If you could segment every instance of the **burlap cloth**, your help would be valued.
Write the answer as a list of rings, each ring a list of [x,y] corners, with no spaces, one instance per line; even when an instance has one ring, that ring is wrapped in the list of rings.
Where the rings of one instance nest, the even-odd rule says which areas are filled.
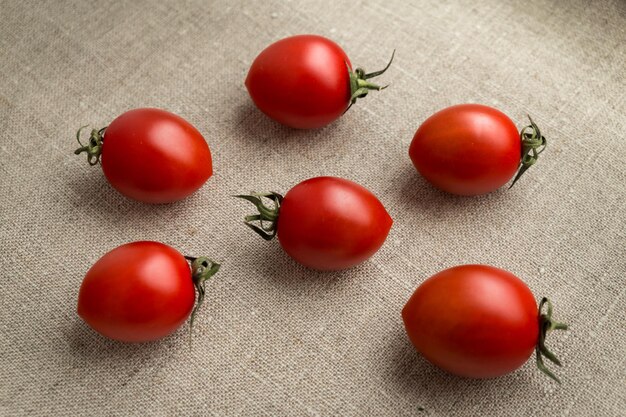
[[[622,1],[357,1],[212,1],[160,2],[66,1],[0,1],[0,271],[0,415],[398,416],[421,415],[456,416],[626,416],[626,209],[626,3]],[[533,359],[515,373],[493,380],[476,381],[449,376],[423,360],[408,342],[400,317],[401,308],[418,284],[441,269],[462,263],[485,263],[508,269],[526,281],[537,297],[548,295],[555,304],[555,317],[570,324],[571,331],[551,335],[547,343],[563,362],[561,387],[537,371]],[[141,345],[114,343],[92,332],[75,314],[77,291],[86,270],[105,252],[122,243],[142,239],[163,241],[190,255],[209,255],[223,261],[223,268],[208,288],[208,302],[197,319],[192,351],[187,344],[187,326],[161,342]],[[241,223],[252,206],[230,195],[259,189],[284,192],[304,178],[332,174],[357,181],[375,192],[396,221],[385,245],[370,261],[350,271],[320,274],[300,267],[282,252],[277,242],[265,243]],[[102,127],[126,109],[156,106],[182,115],[204,133],[213,153],[216,173],[196,195],[173,205],[151,206],[124,199],[106,183],[100,167],[88,167],[84,156],[73,156],[75,129],[84,124]],[[459,198],[436,191],[416,175],[406,152],[415,130],[426,117],[447,105],[475,101],[500,108],[522,127],[530,113],[549,139],[549,149],[513,189],[477,198]],[[264,47],[283,36],[312,32],[336,39],[355,63],[373,71],[384,65],[395,47],[397,60],[379,82],[391,82],[390,89],[366,97],[336,123],[317,131],[294,131],[273,123],[254,108],[242,83],[251,62]]]

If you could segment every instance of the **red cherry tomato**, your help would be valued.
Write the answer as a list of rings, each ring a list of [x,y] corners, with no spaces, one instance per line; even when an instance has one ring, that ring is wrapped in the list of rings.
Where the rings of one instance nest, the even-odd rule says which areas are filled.
[[[101,158],[102,168],[107,179],[113,187],[126,196],[136,200],[148,203],[167,203],[183,199],[201,187],[212,174],[212,162],[210,150],[202,135],[188,122],[176,115],[162,110],[150,108],[143,108],[129,111],[119,116],[105,129],[92,131],[89,144],[78,149],[76,153],[87,152],[90,164],[94,165]]]
[[[185,257],[174,249],[162,243],[146,241],[140,241],[122,245],[110,251],[97,261],[87,273],[80,288],[78,300],[78,313],[83,320],[96,331],[109,338],[127,342],[143,342],[159,339],[171,333],[183,324],[192,312],[195,297],[194,284],[203,297],[204,291],[204,281],[217,272],[220,266],[205,258],[192,259],[193,276]],[[199,296],[198,307],[203,300]]]
[[[508,182],[518,172],[514,183],[528,167],[535,163],[538,155],[545,147],[546,141],[532,120],[530,125],[524,128],[520,136],[514,123],[503,113],[491,107],[475,104],[464,104],[450,107],[442,110],[429,117],[419,128],[415,134],[409,150],[409,155],[418,172],[427,180],[435,186],[450,193],[462,195],[477,195],[494,191]]]
[[[384,243],[393,221],[379,200],[367,189],[353,182],[344,179],[332,177],[318,177],[306,180],[295,186],[283,197],[275,193],[259,194],[248,196],[241,196],[256,205],[260,214],[246,217],[246,224],[262,236],[269,240],[277,234],[281,246],[293,259],[310,268],[321,270],[337,270],[349,268],[364,261],[373,255]],[[265,206],[261,200],[261,195],[274,200],[276,206],[272,208]],[[251,223],[263,219],[259,227]]]
[[[326,38],[314,35],[299,35],[277,41],[261,52],[252,64],[245,82],[251,98],[259,109],[271,118],[287,126],[304,129],[317,128],[324,126],[339,118],[356,99],[365,96],[369,90],[379,90],[383,88],[366,81],[383,73],[388,67],[380,71],[368,74],[360,68],[353,72],[349,58],[337,44]]]
[[[433,276],[420,285],[404,307],[402,315],[408,336],[415,347],[428,361],[451,373],[470,378],[492,378],[512,372],[526,362],[534,350],[538,350],[540,368],[550,376],[556,378],[543,364],[541,354],[561,365],[543,343],[547,331],[566,328],[563,324],[551,321],[551,304],[547,314],[540,314],[533,295],[523,281],[505,270],[483,265],[462,265],[445,270]]]

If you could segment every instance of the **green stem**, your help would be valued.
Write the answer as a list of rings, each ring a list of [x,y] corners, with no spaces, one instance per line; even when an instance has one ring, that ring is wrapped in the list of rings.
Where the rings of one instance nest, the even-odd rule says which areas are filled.
[[[269,241],[276,236],[278,219],[283,196],[274,192],[267,192],[265,193],[252,193],[249,195],[238,195],[234,196],[248,201],[255,205],[260,214],[246,215],[243,223],[264,239]],[[274,202],[272,207],[265,205],[263,199],[264,197]]]
[[[185,258],[191,262],[192,278],[195,287],[198,293],[197,300],[190,317],[190,347],[194,320],[199,309],[203,304],[205,297],[205,282],[219,271],[221,265],[214,261],[206,257],[200,257],[196,258],[185,256]]]
[[[91,132],[87,145],[83,145],[80,139],[80,135],[82,130],[87,127],[87,125],[83,126],[77,131],[76,138],[81,148],[76,149],[74,153],[77,155],[81,154],[82,152],[86,152],[87,156],[88,163],[92,166],[97,164],[100,160],[104,138],[103,136],[106,129],[106,127],[98,130],[94,128]]]
[[[390,59],[386,66],[381,70],[370,73],[366,73],[363,68],[357,68],[353,72],[347,62],[345,63],[349,73],[350,83],[350,103],[347,110],[355,103],[358,98],[362,98],[366,96],[370,90],[374,90],[379,91],[388,87],[388,85],[380,86],[367,80],[383,74],[390,66],[395,55],[395,50],[394,50]]]
[[[509,189],[513,187],[515,184],[526,171],[529,168],[537,162],[539,154],[543,152],[547,145],[547,140],[541,133],[538,126],[534,122],[529,115],[530,125],[525,126],[520,132],[521,150],[521,155],[520,165],[516,175]]]
[[[536,351],[536,355],[537,367],[544,373],[558,383],[561,383],[558,377],[548,369],[543,360],[543,356],[558,366],[561,366],[561,362],[556,357],[545,345],[546,335],[553,330],[565,330],[569,327],[566,324],[557,322],[552,319],[552,313],[553,309],[550,301],[544,297],[541,301],[539,307],[539,336],[535,351]],[[542,314],[543,306],[547,304],[547,312]]]

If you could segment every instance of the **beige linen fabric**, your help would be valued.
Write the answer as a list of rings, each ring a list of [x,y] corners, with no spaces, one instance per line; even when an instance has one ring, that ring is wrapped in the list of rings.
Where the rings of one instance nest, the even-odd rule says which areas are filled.
[[[49,2],[2,0],[0,4],[0,276],[0,415],[401,416],[626,416],[626,256],[626,115],[626,3],[622,1],[334,1],[67,1]],[[464,263],[485,263],[508,269],[526,281],[537,297],[548,295],[555,304],[555,318],[570,323],[571,331],[551,335],[547,344],[563,360],[561,387],[536,371],[533,359],[510,376],[477,382],[448,375],[431,366],[413,350],[405,335],[399,312],[414,289],[429,276],[445,268]],[[209,255],[223,261],[223,268],[208,286],[208,300],[197,320],[192,351],[187,345],[188,327],[155,344],[129,345],[112,342],[91,331],[75,314],[77,291],[85,272],[101,255],[121,243],[142,239],[163,241],[190,255]],[[376,193],[396,221],[384,247],[368,262],[344,273],[315,273],[296,264],[282,252],[277,242],[265,243],[241,224],[252,206],[230,195],[255,190],[286,191],[300,180],[319,175],[336,175],[357,181]],[[100,169],[73,155],[75,130],[86,122],[101,128],[125,110],[146,106],[165,108],[189,120],[205,135],[214,155],[215,174],[199,192],[178,204],[151,206],[124,199],[106,183]],[[442,107],[465,102],[485,103],[505,111],[521,128],[530,113],[549,139],[549,149],[513,189],[475,198],[454,197],[435,190],[417,176],[406,153],[414,132],[424,119]],[[250,63],[264,47],[283,36],[316,32],[340,43],[354,63],[372,70],[382,67],[395,47],[397,60],[379,81],[393,84],[386,91],[371,94],[330,127],[313,131],[295,131],[273,123],[253,107],[243,84]]]

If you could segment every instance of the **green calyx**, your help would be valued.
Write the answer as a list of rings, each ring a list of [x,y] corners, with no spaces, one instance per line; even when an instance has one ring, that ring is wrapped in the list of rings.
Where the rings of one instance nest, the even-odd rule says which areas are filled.
[[[197,301],[195,306],[192,311],[190,318],[190,345],[191,343],[191,338],[195,317],[205,298],[205,282],[208,280],[219,271],[221,265],[218,263],[206,257],[199,257],[197,258],[185,256],[185,259],[191,262],[192,278],[195,287],[198,293]]]
[[[354,72],[350,67],[346,61],[346,66],[349,72],[350,84],[350,102],[348,109],[355,103],[358,98],[362,98],[366,96],[370,90],[374,90],[379,91],[388,87],[388,85],[382,86],[369,82],[368,80],[384,73],[390,66],[395,55],[395,50],[394,50],[390,59],[385,68],[381,70],[370,73],[366,73],[364,69],[359,67]]]
[[[520,132],[521,150],[522,155],[519,168],[515,177],[509,189],[515,184],[526,171],[530,167],[535,164],[540,153],[544,151],[547,145],[547,140],[541,133],[538,126],[533,121],[529,115],[530,125],[524,127]]]
[[[81,148],[76,149],[74,153],[77,155],[81,154],[82,152],[86,152],[87,156],[88,163],[92,166],[97,164],[100,160],[100,156],[102,151],[103,142],[104,138],[103,135],[106,129],[106,127],[98,130],[94,129],[91,132],[87,145],[83,145],[80,139],[80,135],[82,130],[88,126],[83,126],[77,131],[76,138]]]
[[[274,192],[268,192],[266,193],[252,193],[249,195],[238,195],[234,196],[248,201],[255,205],[260,214],[246,215],[243,223],[264,239],[269,241],[275,237],[277,232],[277,223],[283,196]],[[269,199],[273,202],[273,206],[268,206],[263,202],[263,198]]]
[[[549,351],[545,345],[545,340],[548,333],[553,330],[565,330],[569,327],[566,324],[557,322],[552,319],[552,313],[553,311],[551,302],[545,297],[541,301],[539,307],[539,335],[538,342],[535,349],[536,353],[536,359],[537,367],[544,373],[558,383],[560,383],[560,379],[548,369],[543,360],[544,357],[560,367],[561,363],[551,351]],[[542,314],[543,306],[547,305],[547,312]]]

